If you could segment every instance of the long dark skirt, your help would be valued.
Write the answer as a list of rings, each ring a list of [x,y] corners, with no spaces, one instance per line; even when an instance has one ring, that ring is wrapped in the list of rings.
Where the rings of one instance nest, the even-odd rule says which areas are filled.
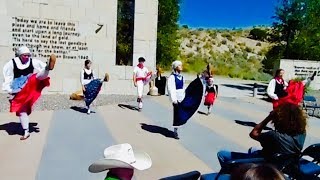
[[[166,77],[160,76],[160,78],[159,80],[157,76],[155,79],[155,85],[158,89],[158,93],[161,95],[165,95],[166,81]]]
[[[203,90],[203,85],[202,80],[198,77],[190,83],[185,92],[185,96],[184,100],[176,105],[174,105],[174,115],[173,126],[179,126],[183,125],[195,114],[199,107],[202,101],[204,91]]]
[[[93,101],[95,100],[99,93],[101,89],[103,82],[102,83],[100,79],[96,79],[92,80],[89,84],[85,85],[85,87],[86,91],[82,94],[84,94],[84,100],[86,104],[86,106],[90,106]]]

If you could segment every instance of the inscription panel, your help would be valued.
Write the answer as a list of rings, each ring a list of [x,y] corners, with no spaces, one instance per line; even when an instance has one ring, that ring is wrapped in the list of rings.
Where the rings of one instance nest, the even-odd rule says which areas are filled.
[[[81,35],[78,30],[78,23],[69,21],[52,20],[31,18],[21,17],[13,17],[12,30],[12,45],[14,52],[19,47],[24,45],[30,48],[32,52],[34,57],[48,58],[52,53],[56,54],[57,58],[66,59],[80,59],[84,60],[89,58],[84,51],[88,51],[88,47],[86,42],[81,39]]]
[[[313,71],[317,71],[317,72],[316,76],[320,76],[320,67],[308,66],[294,66],[294,72],[295,76],[307,77],[308,76],[313,73],[315,72]]]

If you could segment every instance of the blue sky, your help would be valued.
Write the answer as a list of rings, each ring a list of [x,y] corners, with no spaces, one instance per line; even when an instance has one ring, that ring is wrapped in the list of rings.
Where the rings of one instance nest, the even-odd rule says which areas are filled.
[[[235,27],[242,28],[250,27],[260,25],[271,25],[273,21],[271,17],[274,16],[275,6],[278,0],[181,0],[182,3],[180,9],[180,17],[179,24],[182,25],[186,24],[190,27],[219,28],[231,28]]]

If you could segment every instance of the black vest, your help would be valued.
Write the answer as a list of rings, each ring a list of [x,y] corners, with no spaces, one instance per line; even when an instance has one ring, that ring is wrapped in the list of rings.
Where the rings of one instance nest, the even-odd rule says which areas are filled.
[[[84,69],[84,79],[89,80],[93,79],[93,72],[92,70],[90,74],[87,74],[85,70]]]
[[[284,83],[282,84],[278,83],[275,79],[276,84],[275,82],[275,92],[274,93],[280,98],[287,96],[288,94],[284,89]]]
[[[32,59],[30,57],[30,63],[28,67],[24,69],[20,69],[18,68],[16,63],[14,59],[12,59],[13,63],[13,69],[14,75],[14,79],[17,78],[21,77],[22,76],[26,76],[33,73],[34,72],[34,68],[32,63]]]

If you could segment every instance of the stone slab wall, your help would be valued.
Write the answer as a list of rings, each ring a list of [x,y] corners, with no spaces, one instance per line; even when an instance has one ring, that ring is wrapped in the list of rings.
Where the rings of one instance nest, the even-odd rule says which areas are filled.
[[[319,90],[320,88],[320,61],[297,60],[294,60],[282,59],[280,62],[280,68],[285,70],[285,79],[288,80],[298,77],[306,78],[311,76],[314,72],[315,71],[317,71],[317,75],[316,75],[314,80],[310,85],[311,88],[315,90]]]
[[[21,45],[27,45],[32,51],[35,58],[46,61],[49,55],[53,53],[57,55],[58,61],[55,70],[51,72],[51,86],[44,91],[47,93],[70,93],[81,89],[80,82],[80,72],[83,67],[85,58],[93,60],[93,68],[95,72],[99,77],[103,77],[106,71],[110,76],[110,82],[105,84],[101,93],[114,94],[136,94],[132,81],[133,66],[116,66],[116,37],[117,15],[117,0],[0,0],[0,20],[1,24],[0,29],[0,81],[3,82],[2,67],[6,62],[14,57],[14,50]],[[151,70],[155,71],[156,57],[156,52],[158,0],[135,0],[134,58],[143,56],[147,59],[146,64]],[[134,59],[134,66],[137,64],[137,59]]]

